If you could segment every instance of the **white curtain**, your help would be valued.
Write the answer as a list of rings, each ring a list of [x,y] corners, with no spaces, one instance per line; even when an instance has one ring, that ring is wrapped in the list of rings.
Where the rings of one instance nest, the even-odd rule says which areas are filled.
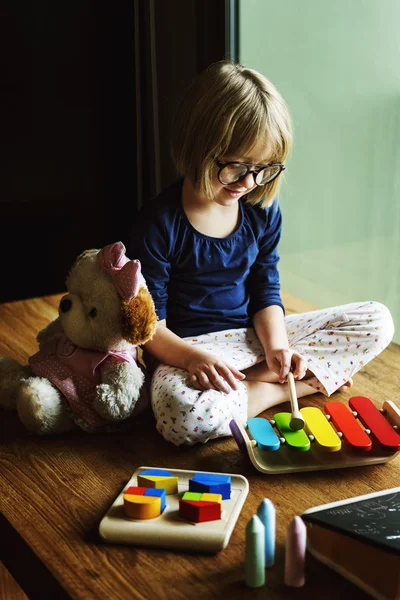
[[[279,3],[268,0],[242,0],[240,4],[240,62],[260,71],[273,81],[288,103],[294,121],[295,137],[294,151],[288,161],[280,196],[284,219],[284,227],[281,248],[281,286],[288,292],[321,307],[362,300],[376,300],[388,305],[397,327],[395,341],[400,342],[400,37],[398,31],[400,20],[400,2],[396,0],[335,0],[285,0]]]

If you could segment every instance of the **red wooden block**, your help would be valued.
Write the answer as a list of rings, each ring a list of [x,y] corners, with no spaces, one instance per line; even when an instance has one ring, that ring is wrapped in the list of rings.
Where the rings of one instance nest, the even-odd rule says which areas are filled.
[[[221,519],[221,504],[216,502],[195,501],[189,500],[180,500],[179,505],[179,515],[186,520],[196,522],[203,522]]]
[[[144,495],[144,494],[147,489],[146,487],[142,487],[130,486],[125,490],[124,494],[140,495]]]

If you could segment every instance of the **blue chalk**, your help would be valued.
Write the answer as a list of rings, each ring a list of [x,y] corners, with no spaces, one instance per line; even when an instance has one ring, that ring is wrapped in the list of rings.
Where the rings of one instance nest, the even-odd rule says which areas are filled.
[[[265,498],[260,504],[257,511],[257,515],[260,519],[264,526],[265,532],[265,566],[269,567],[274,564],[275,554],[276,523],[276,511],[274,505],[269,499]]]
[[[145,496],[160,497],[161,499],[161,513],[163,512],[166,507],[166,490],[164,489],[151,488],[147,488],[145,492],[144,493]]]

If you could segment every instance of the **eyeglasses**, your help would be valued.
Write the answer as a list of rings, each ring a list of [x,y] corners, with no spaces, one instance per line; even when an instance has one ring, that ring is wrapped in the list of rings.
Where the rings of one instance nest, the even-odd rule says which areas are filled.
[[[227,185],[236,183],[245,179],[248,174],[252,173],[256,186],[264,186],[276,179],[285,168],[285,165],[281,163],[273,163],[265,165],[261,164],[252,164],[241,162],[228,162],[224,163],[216,159],[216,163],[219,168],[218,175],[218,179],[222,185]]]

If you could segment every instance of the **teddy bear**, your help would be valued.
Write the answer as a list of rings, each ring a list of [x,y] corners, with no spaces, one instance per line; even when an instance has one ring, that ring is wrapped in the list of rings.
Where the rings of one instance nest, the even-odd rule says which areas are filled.
[[[124,243],[118,242],[99,249],[85,250],[76,260],[66,280],[67,292],[60,300],[57,317],[37,334],[39,351],[28,359],[28,365],[21,365],[12,358],[0,358],[0,406],[7,409],[16,409],[20,419],[28,430],[37,434],[56,434],[80,428],[90,432],[114,429],[139,414],[148,404],[147,388],[144,384],[144,371],[138,359],[138,347],[151,339],[157,326],[157,318],[153,301],[141,272],[139,260],[128,260]]]

